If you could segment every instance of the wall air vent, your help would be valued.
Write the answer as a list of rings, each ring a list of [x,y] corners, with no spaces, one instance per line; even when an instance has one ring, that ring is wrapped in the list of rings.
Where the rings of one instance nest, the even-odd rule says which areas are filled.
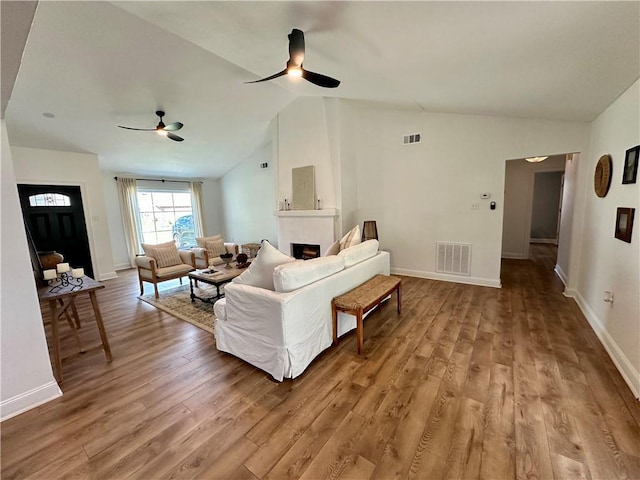
[[[408,145],[418,143],[422,142],[421,141],[421,134],[419,133],[413,133],[415,134],[411,134],[405,135],[403,137],[403,145]]]
[[[471,244],[441,242],[437,242],[436,263],[436,272],[459,275],[470,276],[471,254]]]

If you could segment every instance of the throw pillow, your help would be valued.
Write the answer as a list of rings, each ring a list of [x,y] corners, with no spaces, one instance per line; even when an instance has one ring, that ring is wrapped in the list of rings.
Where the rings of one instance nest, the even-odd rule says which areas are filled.
[[[257,257],[253,260],[247,270],[237,277],[233,279],[233,283],[250,285],[274,291],[273,274],[275,267],[282,264],[295,261],[295,259],[279,251],[266,240],[263,240],[261,248],[258,251]]]
[[[339,252],[338,257],[344,258],[345,268],[348,268],[367,259],[376,255],[379,247],[379,242],[375,239],[370,239]]]
[[[360,225],[356,225],[353,229],[348,232],[340,241],[340,250],[343,250],[351,246],[358,245],[361,241]]]
[[[219,234],[217,235],[206,237],[196,237],[196,242],[199,248],[206,248],[206,242],[208,241],[212,241],[220,239],[222,239],[222,236],[223,235]]]
[[[205,242],[205,246],[210,258],[218,257],[222,254],[227,253],[223,240],[221,238],[216,240],[209,240]]]
[[[155,259],[158,268],[163,268],[182,264],[183,263],[179,255],[175,242],[172,241],[154,245],[142,243],[142,247],[146,255]]]
[[[324,255],[326,257],[334,255],[337,255],[340,250],[340,242],[336,241],[327,249]]]

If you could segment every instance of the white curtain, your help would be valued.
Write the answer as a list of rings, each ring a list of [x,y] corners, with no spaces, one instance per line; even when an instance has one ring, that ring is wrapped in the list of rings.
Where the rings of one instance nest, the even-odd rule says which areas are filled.
[[[195,237],[203,237],[204,235],[203,207],[202,194],[202,182],[190,182],[190,185],[192,197],[192,210],[193,222],[195,230]]]
[[[121,209],[121,213],[126,243],[131,266],[136,267],[135,261],[136,255],[140,253],[139,228],[137,219],[138,215],[136,180],[132,178],[117,177],[117,183]]]

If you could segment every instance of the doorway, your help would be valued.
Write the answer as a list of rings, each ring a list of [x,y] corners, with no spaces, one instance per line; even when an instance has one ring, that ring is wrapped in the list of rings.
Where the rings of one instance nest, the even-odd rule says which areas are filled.
[[[571,229],[576,177],[576,167],[579,157],[578,153],[549,155],[541,161],[527,161],[523,158],[505,161],[505,183],[503,219],[502,246],[501,255],[503,259],[516,259],[525,260],[530,259],[530,242],[558,246],[552,250],[556,252],[554,269],[563,281],[566,281],[570,255]],[[539,197],[536,201],[535,190],[539,190]],[[543,218],[534,218],[534,214],[541,214]]]
[[[19,184],[18,189],[23,216],[32,238],[37,251],[56,251],[64,256],[64,261],[69,263],[73,267],[83,267],[87,276],[93,277],[92,263],[80,187],[76,186],[41,185]]]

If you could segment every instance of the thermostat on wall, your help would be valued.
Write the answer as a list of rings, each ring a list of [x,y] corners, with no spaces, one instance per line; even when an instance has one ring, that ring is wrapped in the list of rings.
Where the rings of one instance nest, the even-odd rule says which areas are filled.
[[[491,195],[489,194],[491,193],[481,193],[481,198],[484,199],[489,199]]]

